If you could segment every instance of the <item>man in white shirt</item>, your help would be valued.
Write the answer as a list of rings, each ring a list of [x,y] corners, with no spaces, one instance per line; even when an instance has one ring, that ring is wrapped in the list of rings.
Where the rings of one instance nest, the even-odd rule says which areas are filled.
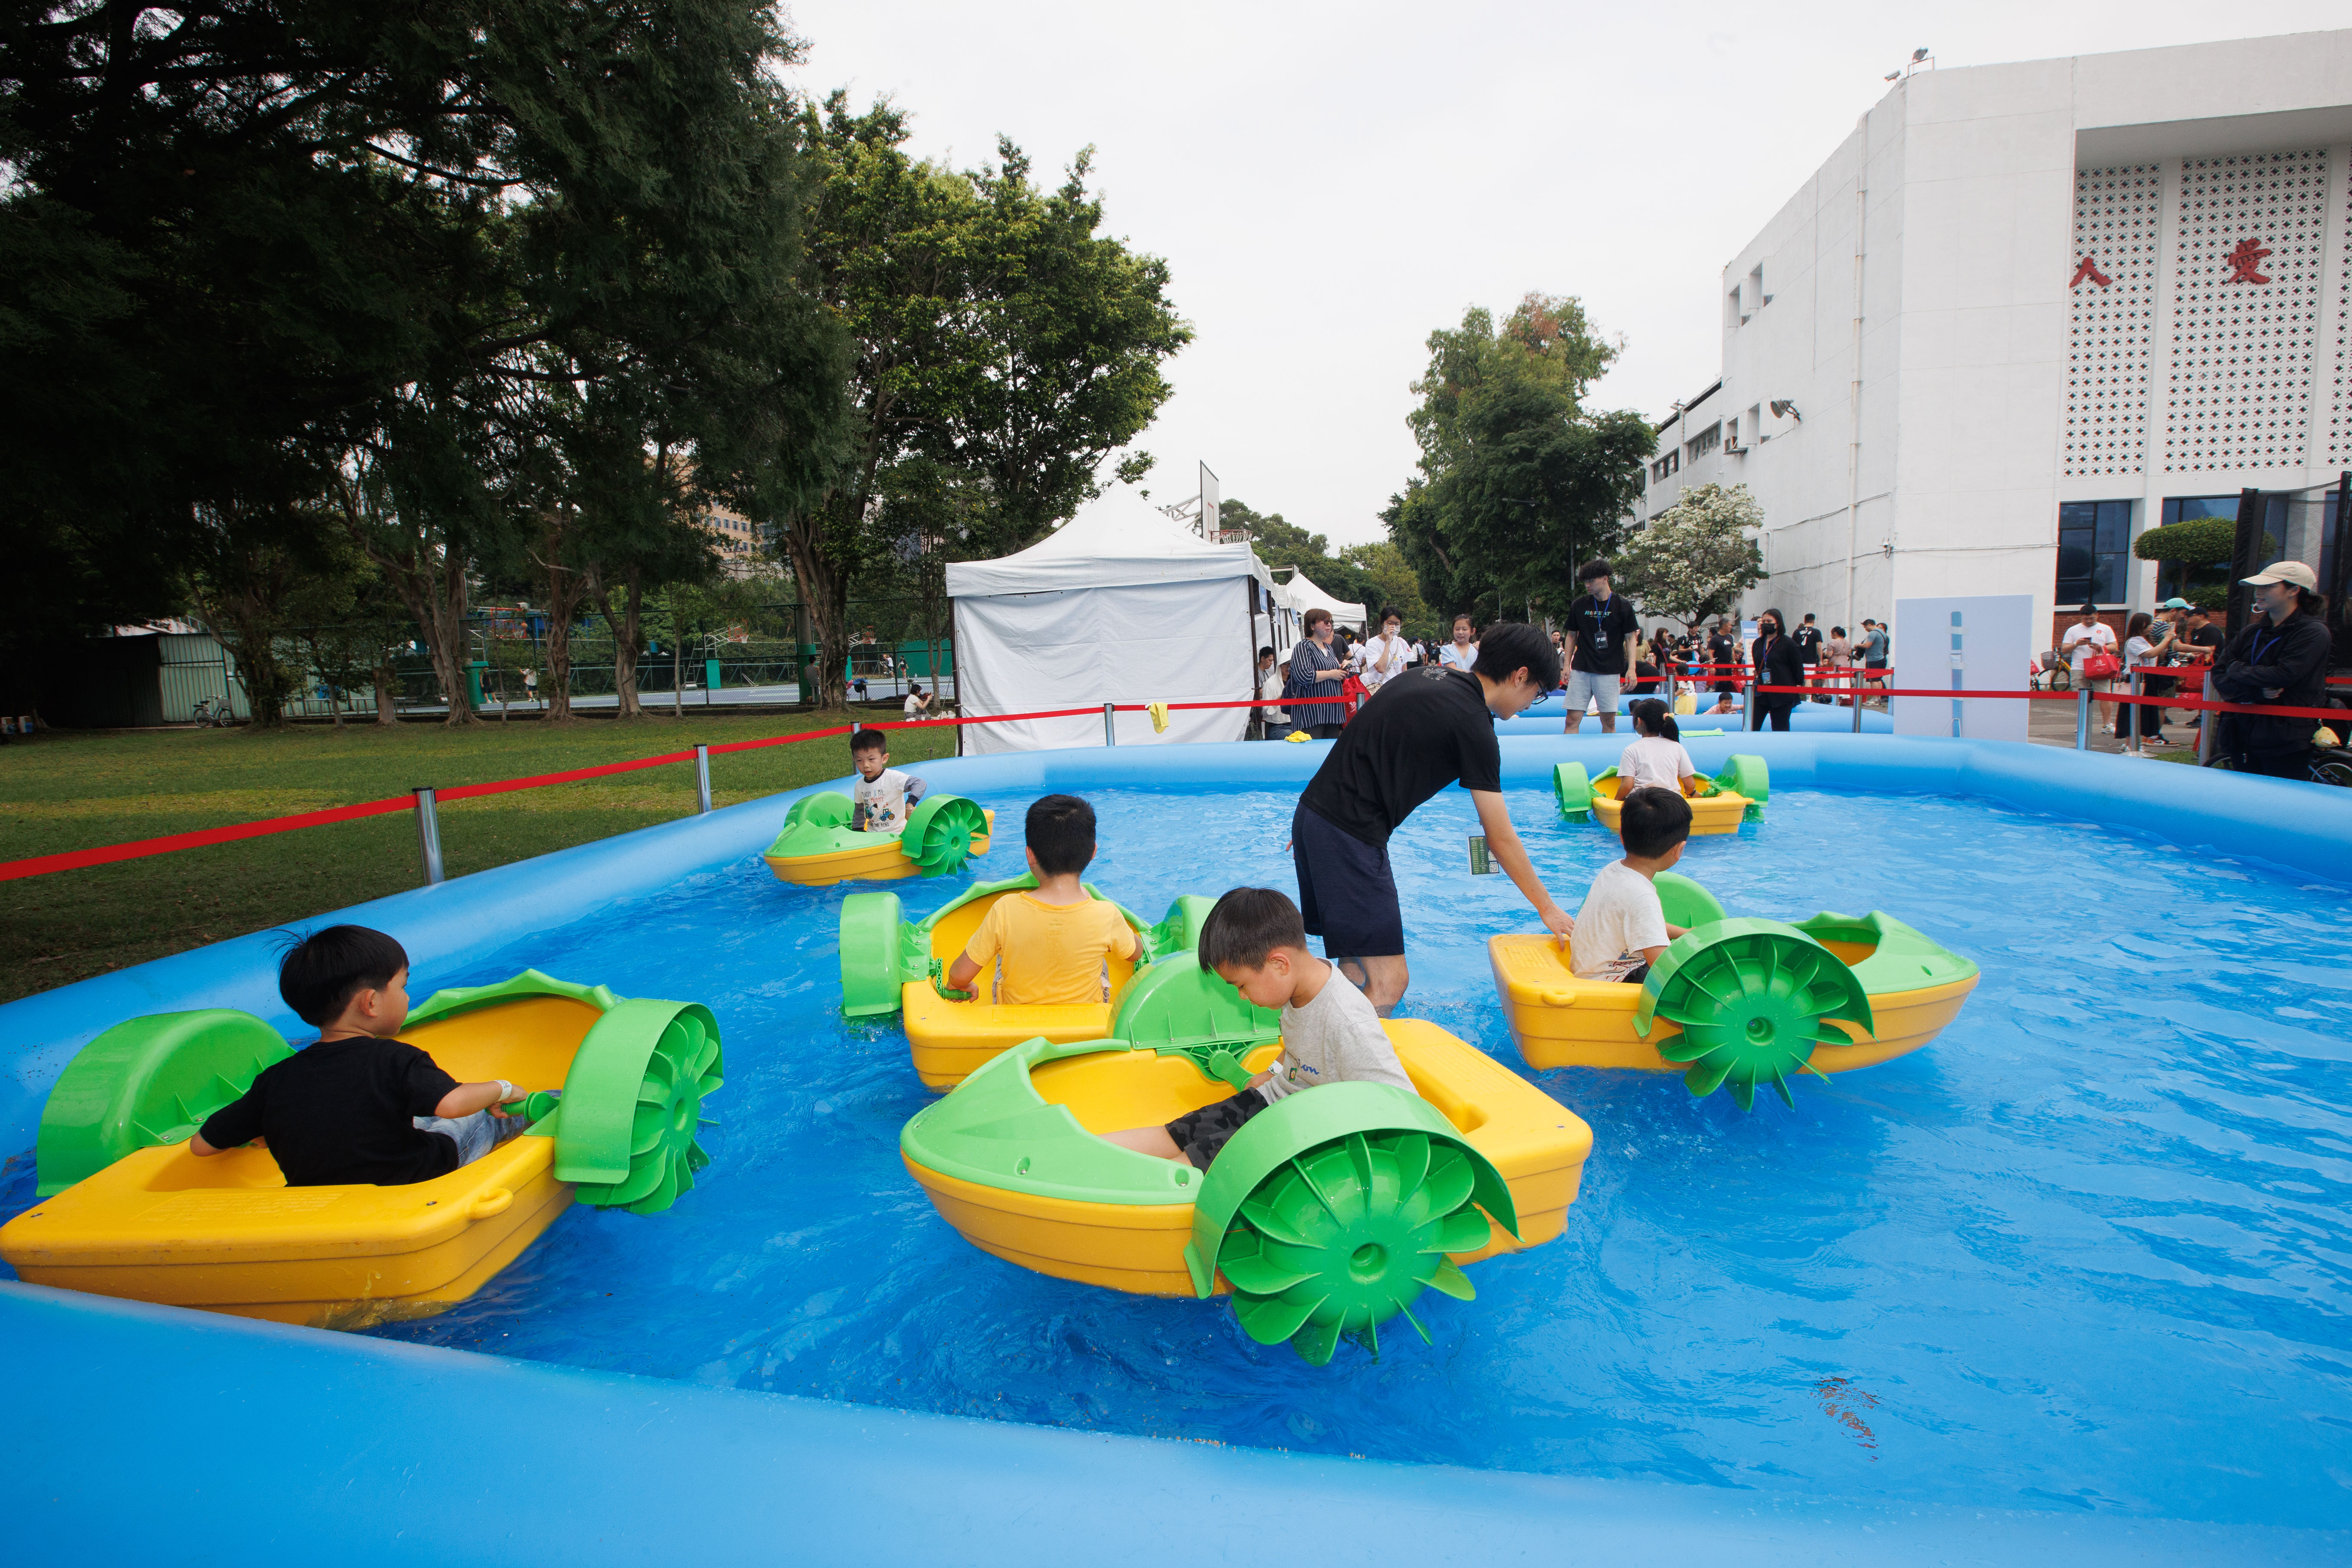
[[[1375,690],[1406,668],[1411,658],[1409,646],[1401,636],[1401,613],[1392,607],[1382,609],[1379,635],[1367,640],[1360,647],[1358,658],[1361,680],[1368,692]]]
[[[2084,664],[2088,656],[2095,652],[2113,652],[2116,640],[2114,631],[2099,619],[2095,606],[2087,603],[2081,607],[2079,623],[2068,628],[2061,641],[2061,650],[2067,658],[2073,679],[2078,689],[2084,683]]]

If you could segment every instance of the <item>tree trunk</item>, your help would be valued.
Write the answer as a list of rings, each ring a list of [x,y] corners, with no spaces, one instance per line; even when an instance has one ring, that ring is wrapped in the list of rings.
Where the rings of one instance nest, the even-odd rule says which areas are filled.
[[[566,563],[564,558],[571,533],[577,523],[577,509],[556,507],[543,514],[541,543],[531,558],[541,578],[549,621],[546,652],[548,668],[543,719],[550,723],[571,723],[575,718],[572,706],[572,625],[590,591],[585,575],[577,568]]]
[[[851,643],[846,611],[847,574],[836,567],[819,546],[824,526],[819,515],[801,513],[781,530],[803,606],[808,612],[811,635],[817,647],[813,693],[803,692],[819,710],[838,711],[846,709],[846,668]]]
[[[372,671],[376,697],[375,726],[390,728],[397,726],[395,669],[387,651],[380,656]]]
[[[624,615],[615,618],[612,607],[612,592],[599,575],[591,577],[589,592],[614,637],[614,679],[618,718],[627,720],[644,717],[637,684],[637,646],[639,638],[643,584],[639,568],[627,567],[623,586]]]
[[[367,523],[355,487],[347,482],[334,487],[349,536],[382,571],[415,622],[425,642],[446,705],[446,723],[455,726],[477,722],[464,678],[465,621],[467,595],[464,560],[444,542],[438,546],[404,528],[397,544]]]

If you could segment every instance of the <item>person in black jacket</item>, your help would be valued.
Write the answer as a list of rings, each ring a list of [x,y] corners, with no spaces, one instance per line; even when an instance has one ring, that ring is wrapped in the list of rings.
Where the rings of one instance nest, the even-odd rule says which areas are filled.
[[[1759,632],[1752,647],[1752,661],[1759,687],[1770,686],[1796,687],[1803,685],[1804,672],[1800,651],[1792,640],[1784,635],[1785,619],[1777,609],[1767,610],[1759,618]],[[1801,698],[1793,692],[1768,693],[1759,690],[1751,693],[1749,730],[1763,730],[1769,714],[1770,728],[1785,732],[1790,729],[1790,715]]]
[[[2261,615],[2230,639],[2214,659],[2214,687],[2224,701],[2252,705],[2314,709],[2324,707],[2331,639],[2324,621],[2325,602],[2312,567],[2298,562],[2279,562],[2242,582],[2255,588],[2254,605]],[[2233,770],[2291,779],[2308,779],[2314,719],[2223,713],[2215,752],[2230,758]]]

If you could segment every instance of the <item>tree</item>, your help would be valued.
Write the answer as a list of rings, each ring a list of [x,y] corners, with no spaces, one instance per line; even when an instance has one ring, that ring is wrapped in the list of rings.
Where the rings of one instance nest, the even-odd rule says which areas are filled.
[[[1748,586],[1765,578],[1760,550],[1752,532],[1762,526],[1762,510],[1744,484],[1729,487],[1710,483],[1686,489],[1674,507],[1657,516],[1619,549],[1613,560],[1619,586],[1648,612],[1673,619],[1689,628],[1732,609]]]
[[[278,641],[295,627],[292,602],[299,589],[325,565],[314,521],[281,498],[265,494],[226,498],[200,508],[186,589],[204,626],[232,657],[248,700],[254,728],[267,731],[285,727],[284,705],[298,687],[299,672],[282,658]]]
[[[2205,517],[2183,520],[2145,531],[2133,541],[2132,552],[2138,559],[2173,564],[2180,569],[2176,579],[2179,595],[2205,609],[2219,611],[2227,608],[2230,588],[2227,571],[2235,558],[2236,522],[2233,517]],[[2264,531],[2256,555],[2266,560],[2278,551],[2275,537]],[[2088,562],[2071,573],[2062,561],[2061,575],[2088,575]],[[2218,580],[2200,582],[2199,577],[2212,578],[2214,568],[2223,568]]]
[[[1394,606],[1402,616],[1403,635],[1423,638],[1442,635],[1436,620],[1423,595],[1414,571],[1396,544],[1385,541],[1346,547],[1340,553],[1340,560],[1359,573],[1357,588],[1366,610],[1368,625],[1377,630],[1383,609]]]
[[[1382,512],[1392,541],[1415,570],[1425,595],[1443,606],[1467,609],[1493,595],[1499,610],[1563,611],[1580,590],[1574,573],[1583,560],[1608,552],[1640,485],[1655,437],[1645,419],[1632,412],[1591,415],[1580,406],[1586,389],[1619,350],[1594,335],[1577,300],[1530,293],[1498,328],[1484,310],[1468,310],[1460,328],[1430,335],[1430,368],[1412,386],[1423,402],[1407,420],[1422,450],[1420,476]]]
[[[840,91],[807,119],[806,138],[822,172],[804,220],[816,290],[851,336],[854,359],[846,380],[855,422],[847,447],[814,484],[806,465],[782,464],[740,470],[729,491],[738,510],[774,528],[819,644],[814,698],[819,707],[842,707],[850,634],[845,609],[850,580],[881,547],[893,472],[914,458],[957,473],[985,502],[957,542],[963,553],[997,554],[1029,544],[1095,492],[1101,464],[1145,426],[1170,391],[1157,367],[1191,336],[1165,299],[1166,264],[1100,235],[1101,204],[1086,187],[1090,153],[1081,153],[1060,188],[1040,193],[1019,148],[1000,140],[997,167],[960,174],[908,156],[904,114],[885,101],[857,114]]]
[[[1326,536],[1290,523],[1280,513],[1260,514],[1235,498],[1221,501],[1219,525],[1225,529],[1247,528],[1256,556],[1276,573],[1295,567],[1336,599],[1360,604],[1369,593],[1377,598],[1381,590],[1365,588],[1366,569],[1342,553],[1332,553]],[[1379,606],[1375,604],[1366,613],[1376,614]]]
[[[0,42],[0,458],[12,476],[0,535],[12,566],[53,571],[67,621],[143,605],[203,547],[203,510],[239,505],[271,463],[296,457],[415,609],[446,688],[467,573],[488,564],[557,476],[520,460],[548,430],[541,404],[634,373],[656,379],[678,449],[747,422],[748,392],[793,391],[760,407],[771,453],[816,444],[839,417],[840,377],[822,372],[838,335],[799,282],[797,128],[775,69],[799,52],[767,0],[512,0],[350,6],[303,0],[225,0],[173,12],[82,0],[26,0]],[[448,689],[452,723],[470,719],[462,684]],[[468,495],[451,458],[479,468]]]

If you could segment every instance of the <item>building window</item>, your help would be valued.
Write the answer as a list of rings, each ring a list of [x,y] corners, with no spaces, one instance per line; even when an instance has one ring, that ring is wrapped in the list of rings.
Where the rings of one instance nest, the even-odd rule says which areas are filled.
[[[1726,295],[1725,324],[1726,328],[1736,328],[1742,324],[1745,319],[1742,310],[1742,290],[1736,286]]]
[[[2126,601],[2132,501],[2067,502],[2060,507],[2055,599],[2060,607],[2073,607],[2087,602],[2106,605],[2122,605]]]
[[[1690,460],[1695,461],[1713,451],[1720,445],[1722,437],[1722,428],[1719,424],[1712,426],[1702,431],[1688,445],[1686,450]]]

